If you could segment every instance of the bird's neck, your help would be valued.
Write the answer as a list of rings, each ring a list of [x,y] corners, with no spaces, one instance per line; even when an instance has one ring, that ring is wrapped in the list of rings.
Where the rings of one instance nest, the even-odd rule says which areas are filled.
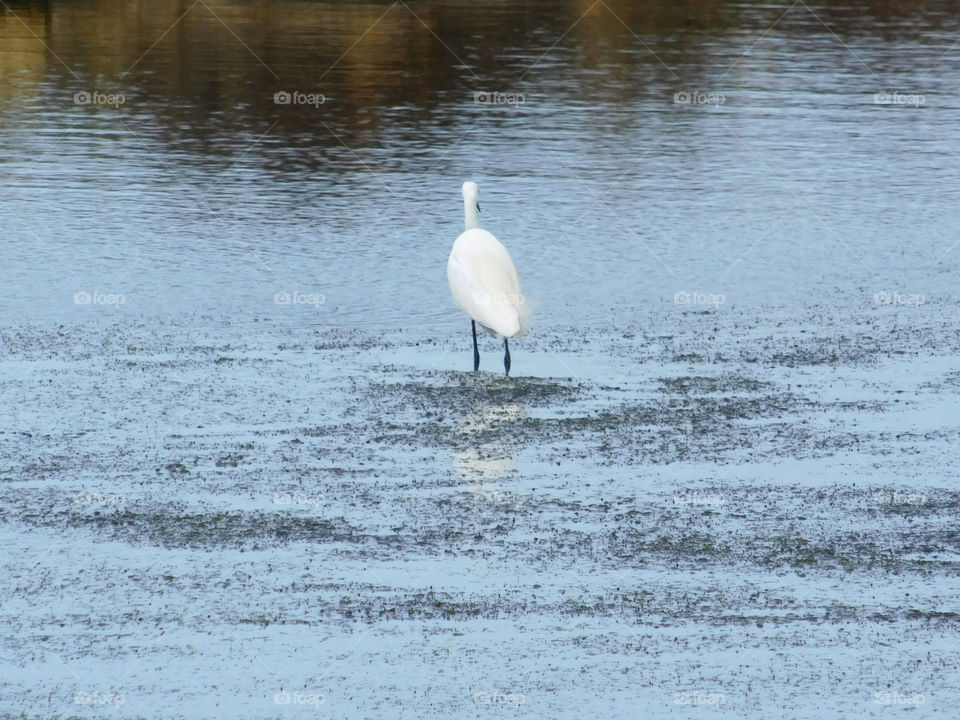
[[[465,216],[465,230],[469,230],[480,227],[479,219],[475,202],[466,201],[464,202]]]

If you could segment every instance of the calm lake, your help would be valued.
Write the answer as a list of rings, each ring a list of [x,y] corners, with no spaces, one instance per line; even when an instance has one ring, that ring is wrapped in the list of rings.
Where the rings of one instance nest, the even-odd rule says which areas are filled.
[[[459,186],[467,178],[480,183],[484,223],[511,249],[527,292],[537,304],[535,322],[603,323],[658,304],[672,312],[677,292],[709,308],[790,307],[822,302],[870,308],[877,293],[934,298],[953,292],[960,249],[960,219],[957,3],[871,2],[834,5],[725,2],[198,2],[12,2],[0,10],[0,182],[2,197],[0,264],[7,290],[0,306],[1,320],[99,321],[134,316],[266,317],[314,327],[403,328],[445,334],[464,325],[446,290],[445,258],[463,223]],[[274,294],[287,292],[300,306],[276,305]]]

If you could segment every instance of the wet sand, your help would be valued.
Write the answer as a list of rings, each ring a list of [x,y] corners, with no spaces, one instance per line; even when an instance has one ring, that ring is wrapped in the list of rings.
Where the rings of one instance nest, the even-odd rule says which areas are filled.
[[[612,328],[541,327],[514,350],[514,377],[503,377],[492,339],[481,348],[484,371],[470,374],[469,339],[296,328],[256,322],[240,327],[205,319],[2,329],[3,403],[11,409],[0,426],[0,471],[4,640],[0,711],[4,717],[288,717],[302,715],[354,718],[523,716],[530,717],[879,717],[911,707],[911,717],[947,717],[960,700],[957,641],[960,624],[960,531],[957,526],[957,327],[950,313],[881,308],[854,315],[827,311],[770,320],[731,312],[682,312]]]

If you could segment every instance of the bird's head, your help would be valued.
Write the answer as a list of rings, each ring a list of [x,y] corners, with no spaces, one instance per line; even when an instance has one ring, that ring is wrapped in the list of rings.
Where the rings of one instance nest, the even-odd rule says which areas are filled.
[[[462,193],[464,201],[465,223],[465,229],[468,230],[480,227],[478,216],[480,209],[478,198],[479,193],[477,183],[470,181],[466,181],[462,187]]]
[[[475,207],[479,213],[479,192],[477,183],[471,181],[463,182],[462,191],[463,198],[466,206]]]

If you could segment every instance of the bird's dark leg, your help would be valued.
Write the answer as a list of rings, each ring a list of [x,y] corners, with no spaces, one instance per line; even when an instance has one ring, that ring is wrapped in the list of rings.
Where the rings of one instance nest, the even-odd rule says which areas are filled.
[[[506,375],[509,375],[510,368],[511,364],[511,360],[509,350],[508,342],[506,338],[504,339],[505,351],[504,361],[505,371]]]
[[[474,371],[476,372],[479,367],[479,361],[480,359],[478,350],[477,341],[475,321],[471,320],[472,330],[473,343],[474,359]]]

